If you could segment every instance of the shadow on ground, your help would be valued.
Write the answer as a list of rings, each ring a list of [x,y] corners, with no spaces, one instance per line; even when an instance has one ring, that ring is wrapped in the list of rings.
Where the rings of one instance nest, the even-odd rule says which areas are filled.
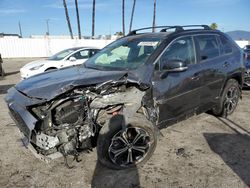
[[[233,134],[219,133],[205,133],[204,136],[206,139],[211,149],[212,150],[219,155],[228,166],[239,176],[246,185],[250,186],[250,136],[247,134],[243,134],[236,130],[239,129],[244,130],[241,126],[232,121],[227,119],[229,122],[234,124],[237,128],[237,129],[232,128],[227,122],[222,120],[223,119],[218,119],[237,133]]]
[[[9,84],[11,85],[0,85],[0,94],[6,94],[8,89],[14,86],[14,84]]]
[[[95,188],[121,188],[119,187],[126,188],[139,188],[140,186],[138,171],[139,170],[135,169],[131,170],[132,169],[124,170],[113,170],[108,168],[104,166],[99,162],[97,162],[95,170],[93,175],[92,182],[92,187]]]
[[[91,183],[93,188],[121,188],[119,187],[126,188],[139,188],[140,186],[138,171],[136,167],[131,169],[118,170],[114,170],[106,167],[99,162],[99,160],[98,159],[92,179],[92,183]],[[111,143],[111,140],[115,134],[121,130],[125,124],[125,120],[123,115],[115,115],[117,116],[112,116],[108,123],[109,124],[104,125],[99,134],[98,141],[99,139],[99,144],[97,144],[97,153],[103,157],[102,160],[105,161],[109,159],[109,158],[106,154]],[[126,155],[126,152],[121,152],[124,153],[120,154],[118,158],[122,158],[122,155]],[[112,165],[107,162],[104,163],[106,163],[110,165]],[[98,147],[100,148],[98,152]],[[101,153],[105,153],[105,155],[103,154]]]
[[[14,71],[12,72],[5,72],[4,76],[8,76],[16,74],[17,74],[21,71]]]

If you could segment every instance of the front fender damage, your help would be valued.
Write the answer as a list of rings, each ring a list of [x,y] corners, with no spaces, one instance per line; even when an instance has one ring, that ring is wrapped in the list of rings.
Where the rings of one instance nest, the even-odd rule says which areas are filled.
[[[94,99],[90,105],[90,108],[98,109],[105,108],[109,106],[115,106],[121,104],[123,105],[123,116],[124,114],[126,124],[128,124],[130,119],[131,119],[141,106],[142,105],[141,101],[146,92],[145,91],[141,91],[135,87],[131,87],[133,88],[128,89],[124,92],[118,93],[114,93],[107,95],[103,96],[102,98],[98,98]]]

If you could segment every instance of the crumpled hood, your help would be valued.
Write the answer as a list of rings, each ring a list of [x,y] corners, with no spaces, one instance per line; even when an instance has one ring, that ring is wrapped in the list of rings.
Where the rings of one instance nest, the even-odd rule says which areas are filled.
[[[76,66],[40,74],[35,76],[34,76],[22,81],[15,86],[17,90],[30,97],[44,99],[48,101],[65,92],[75,87],[80,86],[84,86],[96,84],[111,80],[118,80],[128,73],[125,71],[104,71],[86,68],[82,66]]]

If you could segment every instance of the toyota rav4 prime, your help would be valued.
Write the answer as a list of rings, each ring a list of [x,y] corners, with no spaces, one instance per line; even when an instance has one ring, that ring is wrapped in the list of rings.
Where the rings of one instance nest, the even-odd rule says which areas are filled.
[[[118,169],[131,168],[144,163],[152,156],[156,146],[159,129],[196,114],[209,111],[218,116],[226,116],[232,114],[236,107],[241,94],[244,73],[243,54],[239,47],[225,34],[217,30],[212,30],[207,25],[193,26],[159,26],[160,31],[155,33],[145,33],[137,32],[147,28],[132,31],[126,36],[110,44],[92,57],[82,65],[63,69],[53,72],[44,73],[24,80],[9,90],[5,99],[12,117],[21,131],[24,135],[23,143],[32,150],[35,155],[47,161],[60,156],[64,156],[66,165],[68,156],[78,157],[82,152],[96,147],[99,161],[108,167]]]

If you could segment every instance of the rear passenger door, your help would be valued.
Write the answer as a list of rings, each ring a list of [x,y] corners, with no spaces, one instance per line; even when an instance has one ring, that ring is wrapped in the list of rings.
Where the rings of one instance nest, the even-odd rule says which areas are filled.
[[[208,34],[206,35],[199,35],[195,36],[196,46],[198,54],[197,58],[202,70],[201,72],[202,90],[200,97],[200,101],[202,106],[209,109],[219,98],[222,87],[226,76],[223,70],[222,69],[226,67],[227,63],[224,58],[223,59],[220,55],[221,53],[219,39],[218,41],[217,35]]]

